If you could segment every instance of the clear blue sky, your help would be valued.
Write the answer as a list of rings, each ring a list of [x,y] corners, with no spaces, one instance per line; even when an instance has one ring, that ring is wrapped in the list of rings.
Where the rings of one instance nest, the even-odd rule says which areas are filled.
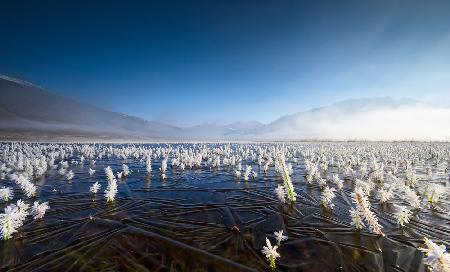
[[[0,73],[30,81],[56,92],[109,109],[146,118],[181,125],[188,125],[209,122],[225,123],[240,120],[255,120],[268,123],[280,116],[347,99],[388,95],[416,98],[450,107],[450,1],[414,1],[410,0],[344,1],[169,1],[31,1],[3,0],[0,10]]]

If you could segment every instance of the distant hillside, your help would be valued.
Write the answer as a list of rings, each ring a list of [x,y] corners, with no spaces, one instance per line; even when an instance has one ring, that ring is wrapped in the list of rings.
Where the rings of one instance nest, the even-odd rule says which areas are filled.
[[[35,133],[56,134],[69,136],[73,135],[78,136],[86,135],[90,137],[147,139],[160,138],[168,139],[177,137],[181,129],[170,125],[143,120],[143,119],[109,111],[55,94],[27,82],[1,76],[0,81],[0,130],[7,133],[27,132],[31,134]]]
[[[71,140],[88,139],[109,141],[113,140],[132,141],[170,141],[223,140],[227,141],[240,140],[402,140],[441,140],[450,141],[450,109],[434,107],[411,99],[396,99],[388,97],[347,100],[328,106],[281,117],[267,125],[253,121],[232,123],[227,125],[207,124],[182,128],[109,111],[52,93],[31,83],[0,75],[0,140]]]

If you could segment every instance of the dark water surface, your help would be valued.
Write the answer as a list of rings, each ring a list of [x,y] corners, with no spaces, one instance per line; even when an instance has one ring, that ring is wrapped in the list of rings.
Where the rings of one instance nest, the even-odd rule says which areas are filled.
[[[243,166],[250,163],[259,176],[254,180],[246,181],[234,178],[234,171],[229,167],[190,169],[172,169],[169,164],[166,180],[161,179],[159,170],[161,159],[153,160],[153,175],[147,176],[144,163],[129,159],[111,158],[97,161],[93,169],[98,170],[91,178],[88,173],[89,163],[68,166],[75,172],[75,178],[70,182],[59,176],[56,169],[49,170],[46,175],[35,182],[38,187],[38,201],[49,201],[50,208],[42,220],[33,221],[30,217],[11,240],[0,241],[0,267],[4,270],[33,271],[270,271],[267,261],[261,251],[267,237],[273,238],[273,232],[282,229],[290,238],[279,247],[280,257],[277,261],[277,270],[284,271],[426,271],[422,253],[417,248],[423,246],[423,236],[450,245],[449,200],[444,198],[436,207],[426,207],[419,211],[415,211],[410,223],[401,229],[393,216],[393,203],[409,205],[397,196],[390,203],[381,205],[377,199],[371,197],[372,208],[378,217],[386,235],[382,237],[365,231],[357,232],[351,227],[349,212],[351,202],[352,182],[346,179],[343,192],[336,192],[335,207],[332,211],[326,210],[321,206],[320,191],[318,183],[306,184],[303,160],[294,163],[293,184],[298,195],[297,202],[292,206],[280,203],[273,191],[281,181],[271,168],[267,174],[253,162],[243,162]],[[119,192],[114,203],[107,203],[103,193],[107,184],[104,168],[110,165],[115,172],[120,170],[123,163],[127,164],[132,172],[129,177],[118,181]],[[4,179],[1,185],[13,187],[15,200],[24,195],[11,180]],[[103,186],[97,195],[90,194],[89,188],[97,180]],[[419,167],[416,172],[420,177],[425,171]],[[0,203],[0,209],[4,209],[6,203]]]

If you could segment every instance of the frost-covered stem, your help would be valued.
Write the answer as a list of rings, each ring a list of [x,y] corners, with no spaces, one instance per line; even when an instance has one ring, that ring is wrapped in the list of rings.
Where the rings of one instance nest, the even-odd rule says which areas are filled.
[[[373,232],[377,234],[384,235],[381,229],[382,229],[375,215],[370,209],[370,204],[367,199],[362,189],[361,188],[357,188],[354,193],[354,201],[357,206],[359,211],[361,211],[362,214],[366,220],[370,227]]]
[[[445,272],[450,271],[450,256],[446,249],[445,245],[438,245],[429,239],[425,237],[424,241],[427,248],[418,248],[426,254],[425,262],[429,267],[431,271],[441,271]]]
[[[4,232],[3,230],[4,236],[4,240],[6,240],[10,239],[10,232],[9,223],[10,222],[6,221],[4,227]]]
[[[359,211],[354,209],[355,208],[352,208],[349,210],[352,221],[352,225],[356,227],[354,228],[359,231],[360,230],[361,230],[364,225],[361,218],[360,213]]]
[[[117,181],[113,173],[111,168],[108,166],[109,167],[105,168],[105,172],[107,176],[108,180],[108,185],[105,191],[105,197],[107,198],[107,202],[113,202],[117,193]]]
[[[291,202],[295,202],[296,200],[296,194],[294,191],[293,185],[291,179],[289,175],[289,171],[287,168],[284,158],[280,157],[279,161],[280,161],[282,171],[281,172],[284,183],[284,188],[285,186],[288,196],[288,197]]]
[[[151,165],[151,159],[152,158],[148,157],[146,163],[146,165],[147,173],[150,174],[152,170]]]
[[[361,218],[358,214],[356,217],[355,215],[355,227],[357,230],[361,230],[362,228],[362,223]]]
[[[429,203],[433,203],[434,192],[430,195],[432,196],[429,196]]]
[[[270,256],[270,268],[273,270],[275,270],[275,258],[272,256]]]

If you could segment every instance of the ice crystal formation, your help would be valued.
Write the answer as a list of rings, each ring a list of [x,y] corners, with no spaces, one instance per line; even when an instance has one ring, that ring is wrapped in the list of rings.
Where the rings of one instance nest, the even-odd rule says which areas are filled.
[[[450,147],[449,143],[280,143],[180,143],[142,144],[70,143],[48,144],[15,142],[0,144],[0,215],[1,239],[42,239],[47,229],[53,233],[59,232],[54,222],[67,221],[63,224],[108,224],[118,222],[115,231],[133,224],[133,229],[146,225],[145,231],[162,235],[173,233],[171,239],[182,240],[186,232],[200,236],[211,235],[206,242],[189,236],[189,242],[203,250],[213,249],[214,254],[231,254],[234,250],[224,250],[224,243],[234,243],[239,252],[236,261],[242,261],[242,248],[254,250],[244,258],[267,259],[257,268],[286,269],[289,260],[284,258],[295,258],[298,252],[290,253],[284,250],[299,248],[304,241],[326,241],[338,247],[343,246],[334,240],[340,232],[352,237],[352,249],[376,254],[380,250],[366,249],[370,244],[397,244],[405,234],[409,240],[401,246],[410,248],[407,254],[415,253],[431,271],[448,271],[449,263],[446,248],[433,242],[448,244],[448,227],[445,223],[450,213],[448,195],[449,189]],[[82,209],[74,220],[62,214]],[[420,241],[427,235],[421,248],[413,241]],[[339,228],[339,232],[331,232],[333,223]],[[62,199],[71,204],[62,208]],[[197,215],[199,211],[208,215],[204,217]],[[389,243],[382,243],[382,239],[391,239]],[[417,231],[422,226],[431,229]]]

